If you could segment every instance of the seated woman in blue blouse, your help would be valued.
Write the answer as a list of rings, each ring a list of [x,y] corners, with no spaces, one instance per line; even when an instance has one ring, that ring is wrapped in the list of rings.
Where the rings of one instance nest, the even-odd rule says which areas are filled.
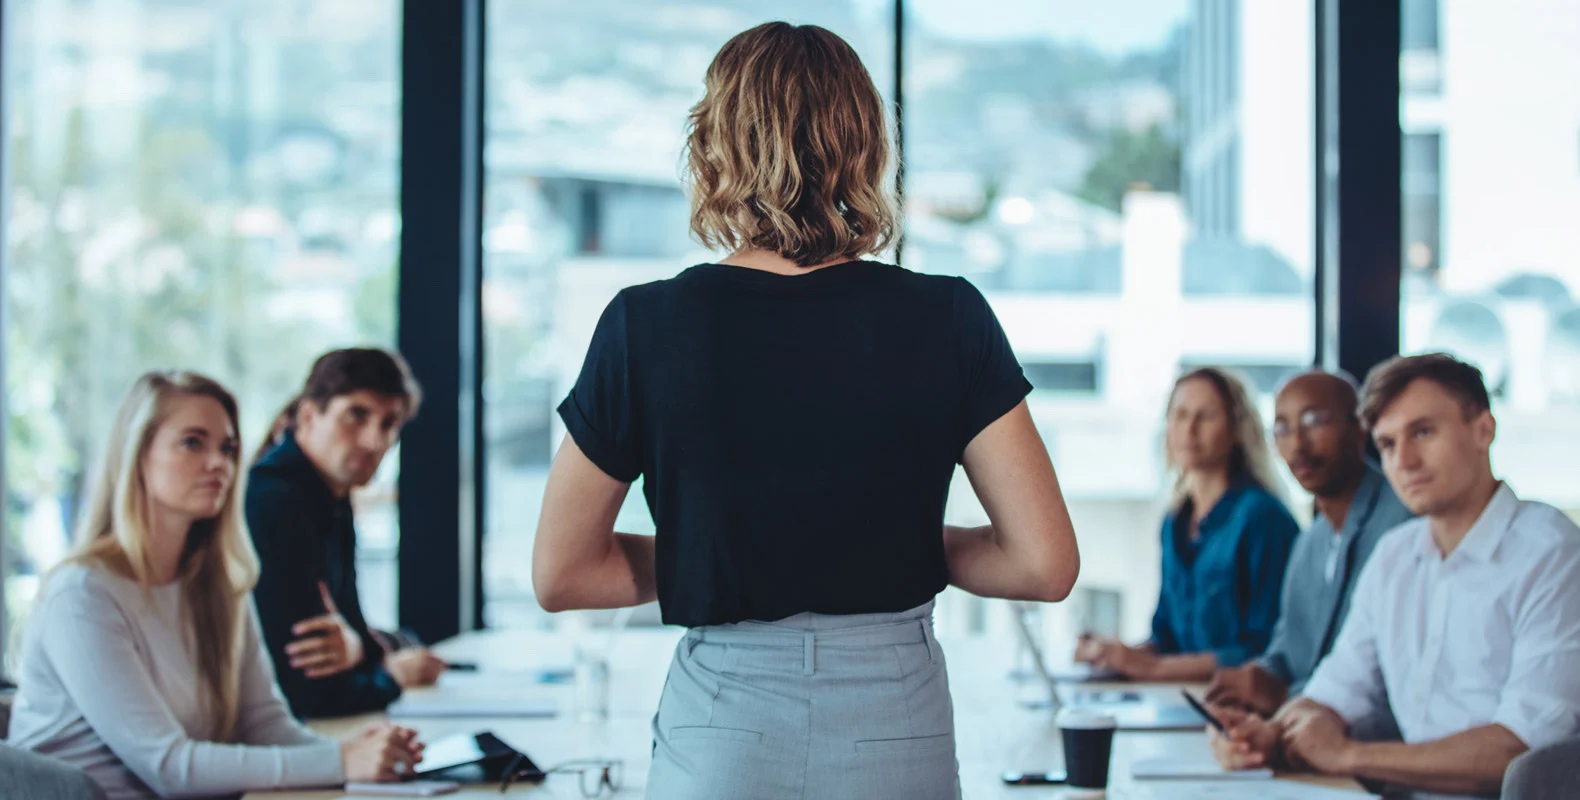
[[[1216,668],[1237,666],[1260,655],[1269,642],[1278,614],[1284,572],[1299,527],[1281,501],[1282,491],[1272,468],[1260,417],[1243,382],[1221,369],[1200,367],[1177,380],[1168,405],[1166,428],[1167,463],[1178,473],[1169,512],[1162,527],[1162,584],[1150,641],[1135,647],[1110,638],[1082,637],[1075,659],[1118,672],[1134,680],[1180,682],[1208,681]]]

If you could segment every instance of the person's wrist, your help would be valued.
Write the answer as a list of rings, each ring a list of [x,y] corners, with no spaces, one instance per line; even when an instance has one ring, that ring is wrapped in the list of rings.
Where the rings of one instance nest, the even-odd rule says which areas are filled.
[[[1364,762],[1365,748],[1364,744],[1350,739],[1346,737],[1339,747],[1335,757],[1335,764],[1339,773],[1344,776],[1351,777],[1357,775],[1361,770]]]
[[[1307,698],[1298,698],[1282,706],[1279,712],[1275,715],[1274,719],[1285,731],[1303,720],[1309,715],[1315,712],[1318,707]]]
[[[1126,671],[1132,679],[1143,681],[1153,681],[1158,679],[1162,662],[1160,657],[1143,648],[1136,648],[1131,651]]]
[[[1265,762],[1268,767],[1280,772],[1293,770],[1294,766],[1281,738],[1272,742],[1265,755]]]
[[[347,782],[351,779],[348,774],[349,767],[345,753],[344,743],[331,739],[326,742],[336,746],[336,757],[334,760],[334,783],[338,784]]]
[[[1288,701],[1288,687],[1279,680],[1276,676],[1263,672],[1261,679],[1251,681],[1252,690],[1250,694],[1263,713],[1270,715],[1275,713]]]

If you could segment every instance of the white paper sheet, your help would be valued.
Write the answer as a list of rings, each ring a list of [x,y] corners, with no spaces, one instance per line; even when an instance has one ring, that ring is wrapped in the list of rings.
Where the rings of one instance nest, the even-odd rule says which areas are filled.
[[[1269,780],[1274,776],[1271,769],[1248,769],[1228,772],[1215,762],[1209,760],[1169,758],[1149,758],[1135,761],[1131,766],[1131,777],[1139,779],[1242,780]]]
[[[391,718],[481,717],[493,718],[510,717],[555,717],[558,712],[558,704],[551,699],[543,698],[508,698],[449,695],[441,691],[430,694],[416,694],[405,696],[389,706],[387,712]]]
[[[1156,800],[1360,800],[1377,797],[1364,793],[1283,781],[1149,781],[1140,785]]]

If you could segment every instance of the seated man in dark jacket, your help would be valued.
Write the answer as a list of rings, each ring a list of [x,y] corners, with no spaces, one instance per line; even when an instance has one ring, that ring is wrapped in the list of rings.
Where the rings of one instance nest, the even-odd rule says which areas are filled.
[[[284,696],[299,717],[339,716],[382,710],[406,688],[432,684],[446,665],[422,647],[389,652],[364,619],[357,590],[352,490],[368,483],[420,403],[420,389],[400,356],[375,349],[351,349],[329,352],[315,363],[304,390],[280,413],[249,474],[244,511],[263,568],[255,595],[264,634]]]

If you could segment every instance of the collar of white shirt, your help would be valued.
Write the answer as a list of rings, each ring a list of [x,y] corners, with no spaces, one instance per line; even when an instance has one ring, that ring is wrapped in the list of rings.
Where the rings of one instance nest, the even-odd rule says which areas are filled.
[[[1501,483],[1480,516],[1454,550],[1446,558],[1442,556],[1432,533],[1430,523],[1422,525],[1416,547],[1418,557],[1425,560],[1447,562],[1458,560],[1470,560],[1482,563],[1490,563],[1504,538],[1503,533],[1508,529],[1520,507],[1520,500],[1508,483]]]

